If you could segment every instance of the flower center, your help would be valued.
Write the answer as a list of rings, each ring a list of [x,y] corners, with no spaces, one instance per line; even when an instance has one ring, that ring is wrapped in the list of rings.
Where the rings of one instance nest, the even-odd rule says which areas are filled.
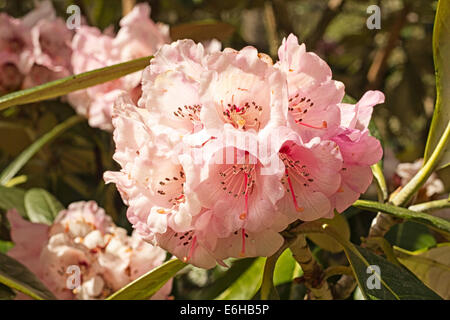
[[[227,104],[227,108],[224,108],[223,115],[226,121],[232,124],[235,128],[244,130],[249,129],[255,129],[257,132],[261,126],[261,117],[264,108],[253,101],[252,103],[246,102],[244,106],[240,107],[235,104]]]

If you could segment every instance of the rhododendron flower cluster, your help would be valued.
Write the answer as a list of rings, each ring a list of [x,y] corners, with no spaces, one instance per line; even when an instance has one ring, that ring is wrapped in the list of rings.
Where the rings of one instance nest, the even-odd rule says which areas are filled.
[[[95,27],[83,26],[77,30],[72,43],[73,54],[72,59],[73,72],[76,74],[146,56],[152,55],[164,44],[170,42],[168,26],[159,23],[155,24],[150,18],[150,7],[146,4],[137,4],[131,12],[121,19],[119,32],[115,36],[109,28],[103,33]],[[69,101],[78,113],[87,117],[91,126],[111,131],[111,114],[114,101],[122,90],[127,90],[136,102],[140,95],[140,86],[141,72],[137,72],[128,76],[83,90],[74,92],[68,95]]]
[[[4,13],[0,13],[0,93],[5,93],[23,88],[27,88],[70,75],[72,71],[70,58],[72,53],[71,42],[73,32],[67,28],[63,19],[57,17],[50,1],[44,1],[39,4],[37,8],[20,19],[11,17]]]
[[[294,35],[290,35],[279,48],[279,61],[274,64],[268,56],[249,46],[237,51],[229,48],[215,52],[207,52],[202,45],[187,39],[162,46],[142,75],[142,94],[137,106],[129,95],[123,94],[116,100],[113,114],[114,136],[116,151],[114,158],[121,166],[121,171],[104,173],[106,181],[115,183],[129,208],[127,214],[129,220],[144,239],[169,251],[184,261],[205,268],[210,268],[230,257],[270,256],[284,243],[279,232],[297,219],[309,221],[324,217],[330,218],[349,207],[368,187],[372,179],[370,166],[381,159],[382,151],[379,141],[369,134],[368,128],[373,106],[384,101],[384,95],[377,91],[368,91],[356,105],[341,103],[344,96],[344,84],[334,80],[327,64],[315,54],[307,51]]]
[[[22,218],[16,210],[8,211],[7,216],[11,225],[11,237],[15,244],[8,254],[22,263],[38,276],[47,287],[60,299],[102,299],[136,279],[143,274],[158,266],[165,260],[166,252],[145,242],[135,232],[130,238],[127,234],[125,229],[115,226],[110,217],[93,201],[87,202],[76,202],[69,205],[68,209],[60,212],[51,226],[37,223],[32,223]],[[171,290],[171,281],[170,281],[154,295],[152,299],[166,299]]]

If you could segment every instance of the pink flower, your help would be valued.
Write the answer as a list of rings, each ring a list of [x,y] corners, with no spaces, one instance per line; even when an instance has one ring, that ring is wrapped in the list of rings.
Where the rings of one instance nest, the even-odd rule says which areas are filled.
[[[0,13],[0,67],[6,68],[7,72],[17,69],[15,76],[0,79],[0,83],[2,90],[7,92],[21,88],[27,88],[70,75],[71,71],[70,61],[72,52],[70,45],[72,37],[72,33],[66,26],[65,22],[60,18],[56,18],[56,14],[50,1],[43,1],[33,10],[28,14],[20,19],[16,19]]]
[[[340,123],[340,114],[338,106],[344,96],[344,86],[341,82],[333,80],[331,70],[324,60],[313,53],[307,52],[304,44],[299,45],[297,38],[291,34],[288,38],[283,40],[278,52],[280,61],[276,63],[276,67],[283,71],[286,76],[288,84],[289,100],[289,113],[288,122],[291,128],[300,134],[301,138],[306,142],[315,137],[329,138],[336,131]]]
[[[14,210],[9,211],[7,215],[11,225],[11,235],[15,246],[7,253],[12,257],[23,263],[40,278],[47,287],[60,299],[102,299],[159,265],[164,261],[166,255],[163,250],[146,243],[134,234],[130,237],[126,235],[126,230],[115,226],[110,217],[93,201],[72,203],[66,210],[60,212],[51,226],[32,223],[25,220]],[[171,289],[171,281],[153,297],[162,299],[167,297]],[[79,279],[73,279],[78,275],[74,272],[78,272]]]
[[[331,139],[339,145],[344,162],[341,170],[342,182],[340,188],[332,198],[335,207],[338,212],[342,212],[347,208],[363,194],[372,182],[372,173],[370,166],[376,163],[382,158],[383,152],[380,142],[375,138],[369,135],[368,127],[374,105],[379,104],[384,102],[384,95],[378,91],[367,91],[357,104],[353,105],[347,104],[338,104],[341,111],[341,126]]]
[[[160,24],[156,24],[149,18],[150,8],[147,4],[139,4],[126,16],[120,22],[121,28],[115,37],[107,33],[102,34],[97,28],[83,26],[77,30],[72,42],[73,53],[72,58],[72,66],[75,74],[84,72],[141,57],[152,55],[165,43],[169,42],[168,27]],[[141,94],[140,86],[141,72],[137,72],[125,77],[69,94],[69,101],[78,113],[87,117],[90,125],[105,130],[112,131],[111,117],[114,100],[119,96],[121,89],[129,92],[136,103]]]
[[[270,256],[283,244],[283,238],[278,234],[296,219],[309,221],[325,217],[332,218],[336,207],[340,212],[351,205],[368,186],[372,178],[370,166],[378,161],[382,154],[379,142],[370,136],[367,127],[373,107],[385,97],[379,92],[368,92],[356,106],[340,104],[345,92],[343,84],[332,79],[331,70],[316,54],[306,52],[304,45],[299,45],[295,36],[290,35],[279,50],[280,61],[273,65],[270,58],[250,46],[237,51],[231,49],[209,52],[200,44],[187,39],[162,46],[143,73],[142,94],[137,108],[130,97],[122,96],[116,100],[113,116],[114,136],[116,147],[114,158],[121,166],[121,172],[105,172],[105,180],[116,184],[125,202],[129,206],[127,215],[133,226],[145,240],[162,247],[184,261],[205,268],[210,268],[230,257]]]
[[[27,27],[23,24],[21,20],[11,17],[4,13],[0,13],[0,64],[8,63],[13,63],[18,68],[20,72],[25,73],[29,71],[34,61],[33,58],[33,50],[31,36]]]

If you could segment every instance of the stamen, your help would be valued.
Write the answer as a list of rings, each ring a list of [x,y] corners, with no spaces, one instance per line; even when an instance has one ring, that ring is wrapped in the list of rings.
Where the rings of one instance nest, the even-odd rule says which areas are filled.
[[[298,119],[300,120],[295,120],[295,123],[311,128],[316,129],[326,129],[327,127],[327,122],[325,121],[322,122],[322,126],[318,127],[319,126],[315,126],[308,124],[302,122],[302,119]]]
[[[196,236],[194,236],[192,242],[192,244],[188,253],[188,256],[183,257],[183,262],[186,263],[192,258],[195,250],[196,244]]]
[[[245,257],[245,252],[246,248],[245,245],[245,241],[246,237],[245,230],[246,229],[242,228],[242,246],[240,254],[241,257]]]
[[[287,179],[290,190],[290,194],[291,193],[295,208],[297,212],[303,212],[304,210],[304,208],[300,207],[297,202],[292,183],[288,174],[288,170],[286,167],[285,172]]]

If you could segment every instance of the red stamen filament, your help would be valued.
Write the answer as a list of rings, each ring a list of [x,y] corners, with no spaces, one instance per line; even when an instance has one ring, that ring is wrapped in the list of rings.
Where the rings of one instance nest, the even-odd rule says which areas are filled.
[[[301,212],[304,211],[304,208],[300,207],[297,202],[292,183],[290,178],[288,174],[288,170],[286,167],[285,172],[287,179],[288,183],[291,193],[294,204],[295,207],[297,212]]]
[[[241,254],[240,252],[241,256],[245,256],[245,249],[246,251],[245,243],[246,234],[245,236],[245,230],[246,229],[242,228],[242,243]]]
[[[195,250],[196,244],[196,236],[194,236],[192,242],[192,244],[188,253],[188,256],[183,258],[183,262],[187,263],[193,256]]]

